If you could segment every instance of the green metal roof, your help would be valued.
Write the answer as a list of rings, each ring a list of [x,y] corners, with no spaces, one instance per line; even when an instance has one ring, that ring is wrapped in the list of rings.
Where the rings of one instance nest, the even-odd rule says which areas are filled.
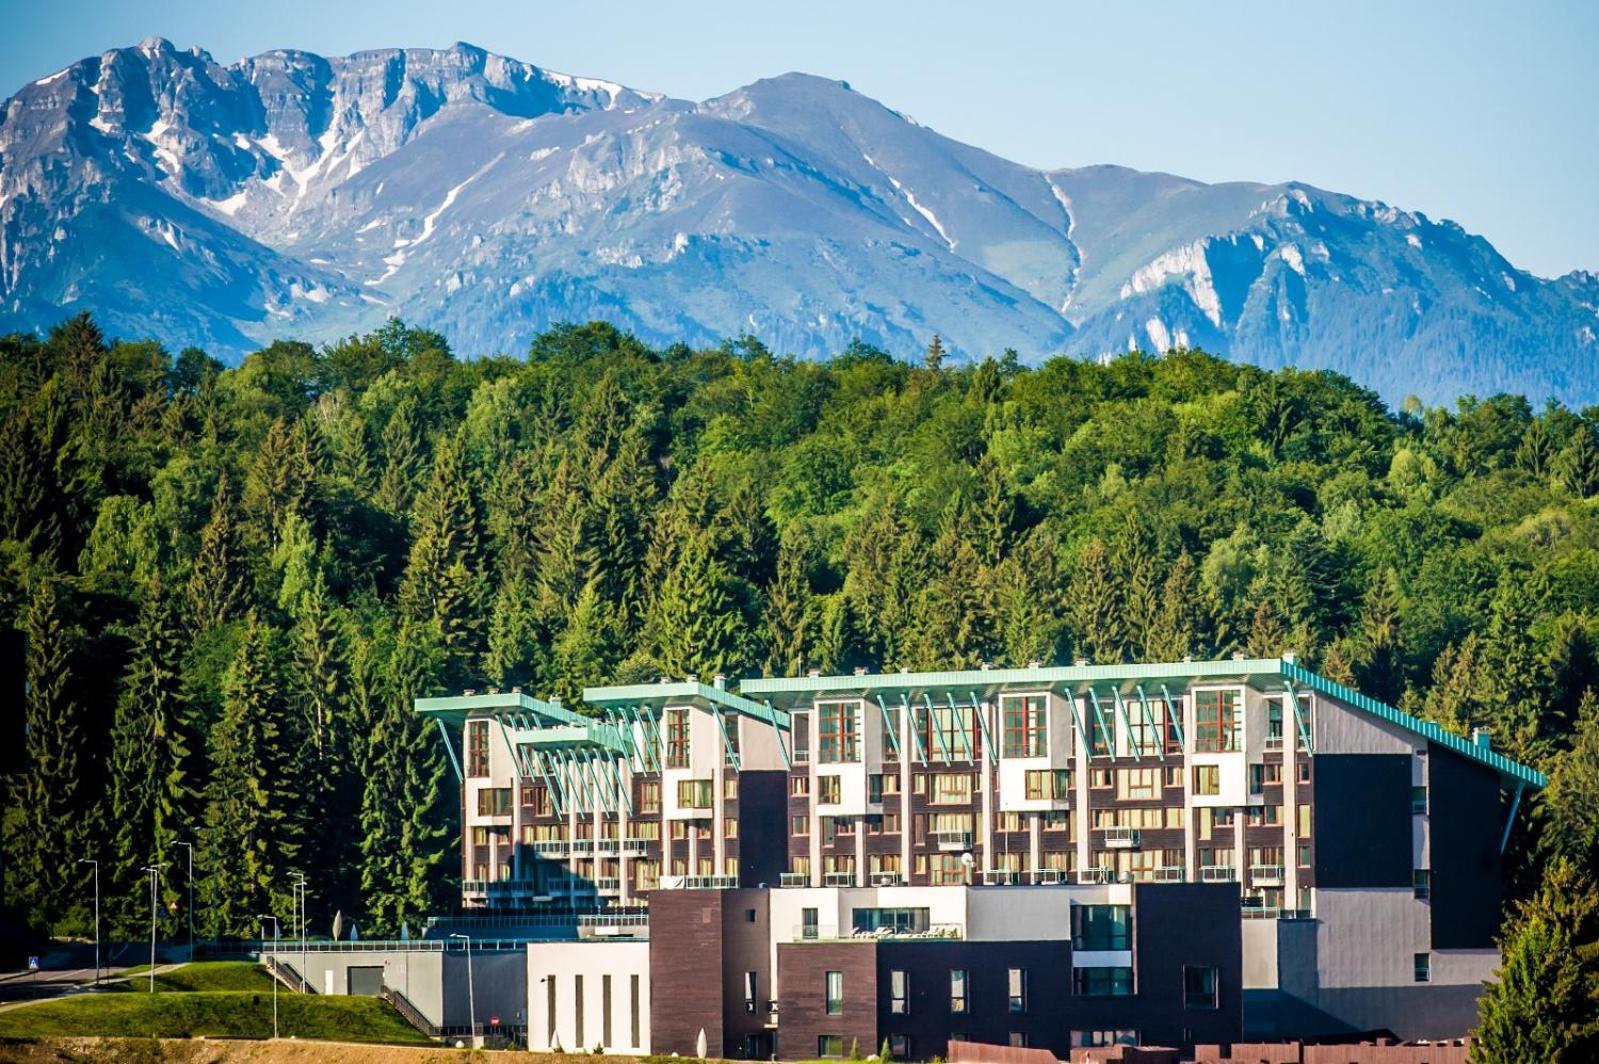
[[[889,673],[747,679],[740,682],[740,692],[789,710],[807,705],[816,697],[830,695],[919,697],[924,693],[976,694],[990,696],[1007,691],[1068,689],[1077,694],[1102,685],[1115,687],[1127,693],[1144,684],[1186,686],[1199,682],[1243,682],[1259,688],[1264,679],[1280,690],[1285,681],[1314,690],[1406,730],[1499,772],[1504,783],[1541,788],[1548,784],[1545,774],[1470,740],[1327,679],[1289,660],[1276,658],[1235,658],[1209,661]]]
[[[524,715],[532,719],[542,718],[542,722],[565,724],[586,724],[590,718],[559,705],[529,696],[518,691],[437,697],[417,698],[413,706],[417,713],[434,716],[456,723],[470,716]]]
[[[695,705],[704,708],[717,707],[730,710],[785,730],[789,728],[788,714],[767,704],[730,692],[723,688],[691,681],[584,688],[584,704],[608,708],[618,708],[645,705]]]

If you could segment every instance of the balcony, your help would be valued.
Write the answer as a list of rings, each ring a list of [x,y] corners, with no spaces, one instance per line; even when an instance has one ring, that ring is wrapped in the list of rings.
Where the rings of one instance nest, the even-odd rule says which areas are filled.
[[[803,872],[782,872],[780,876],[780,887],[808,887],[810,883],[810,874]]]
[[[573,853],[592,853],[595,848],[595,840],[591,838],[577,838],[570,841],[570,851]]]
[[[990,869],[982,871],[982,883],[987,886],[1002,885],[1013,885],[1019,882],[1021,873],[1015,870],[1003,869]]]
[[[1103,841],[1104,848],[1111,849],[1135,849],[1141,847],[1141,830],[1133,828],[1112,827],[1110,828],[1096,829]]]
[[[842,887],[854,886],[856,882],[856,874],[852,871],[834,871],[824,873],[823,882],[825,886]]]
[[[596,889],[600,893],[619,893],[620,889],[620,877],[599,877],[594,880]]]
[[[793,926],[793,941],[818,941],[819,942],[900,940],[935,941],[959,941],[964,939],[964,929],[960,924],[942,923],[916,929],[886,926],[873,929],[854,929],[825,925],[803,924]]]
[[[615,838],[602,838],[596,841],[595,848],[599,854],[615,854],[620,852],[620,840]]]
[[[563,856],[571,852],[571,845],[568,840],[561,839],[557,840],[537,840],[532,845],[533,851],[537,854],[548,856]]]
[[[658,841],[644,838],[626,838],[621,841],[620,852],[625,855],[644,855],[648,853],[652,844]]]
[[[937,831],[930,834],[937,849],[941,851],[966,851],[972,847],[973,837],[972,831]]]
[[[1251,865],[1249,871],[1250,883],[1255,886],[1282,886],[1284,877],[1284,867],[1279,864],[1274,865]]]
[[[737,877],[728,875],[694,875],[690,876],[676,877],[681,881],[674,885],[679,889],[729,889],[738,887]],[[663,877],[663,887],[670,886],[667,881],[667,877]]]
[[[1054,868],[1045,868],[1041,869],[1035,869],[1030,873],[1031,881],[1034,885],[1058,885],[1068,882],[1068,874],[1065,870]]]
[[[646,937],[648,932],[648,913],[626,913],[624,914],[607,914],[583,915],[576,918],[579,938]]]
[[[1183,882],[1186,877],[1185,866],[1177,865],[1175,866],[1159,866],[1154,869],[1153,876],[1153,882]]]
[[[1085,868],[1077,871],[1076,875],[1077,883],[1081,885],[1104,885],[1111,884],[1116,881],[1115,870],[1108,868]]]
[[[1203,866],[1199,869],[1201,882],[1213,883],[1222,882],[1236,882],[1236,869],[1231,866]]]
[[[898,872],[875,872],[870,875],[869,880],[871,885],[881,887],[903,886],[906,882],[904,875]]]

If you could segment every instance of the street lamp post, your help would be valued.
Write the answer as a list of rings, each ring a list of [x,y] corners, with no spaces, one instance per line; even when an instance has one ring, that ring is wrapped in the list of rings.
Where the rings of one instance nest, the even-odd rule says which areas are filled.
[[[194,848],[192,842],[178,841],[175,845],[186,847],[188,860],[187,882],[188,888],[188,961],[192,963],[194,959],[194,874],[193,864]]]
[[[469,1018],[471,1033],[472,1048],[478,1048],[478,1027],[475,1008],[475,988],[472,964],[471,938],[468,934],[452,933],[448,937],[464,939],[466,945],[466,949],[469,985]]]
[[[94,890],[95,957],[95,985],[99,986],[101,967],[100,903],[99,874],[99,861],[94,859],[79,859],[78,863],[93,865]]]
[[[278,984],[280,980],[277,972],[278,946],[280,939],[280,925],[277,917],[269,914],[258,915],[258,920],[262,927],[262,945],[264,949],[264,925],[267,920],[271,920],[274,926],[273,975],[273,1037],[275,1041],[279,1036],[278,1011]]]
[[[307,905],[306,888],[306,876],[302,873],[291,873],[298,881],[298,906],[301,953],[300,975],[301,991],[303,995],[307,989],[306,978],[306,909]]]
[[[150,958],[149,992],[153,994],[155,990],[156,947],[157,919],[158,912],[157,901],[158,885],[160,870],[165,867],[164,862],[150,865],[141,869],[150,873],[151,879],[151,935]]]

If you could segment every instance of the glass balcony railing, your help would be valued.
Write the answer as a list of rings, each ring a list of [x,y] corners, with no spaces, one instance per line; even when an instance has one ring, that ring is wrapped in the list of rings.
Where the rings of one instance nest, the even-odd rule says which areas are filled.
[[[798,872],[782,872],[780,876],[780,887],[808,887],[810,883],[810,873]]]
[[[1271,865],[1250,865],[1249,874],[1251,883],[1258,885],[1281,885],[1284,875],[1284,868],[1280,863]]]
[[[968,831],[934,831],[931,836],[935,846],[942,851],[963,851],[971,848],[973,840],[973,833]]]
[[[1173,866],[1159,866],[1154,869],[1153,878],[1154,882],[1182,882],[1186,879],[1184,866],[1177,865]]]
[[[1199,869],[1201,882],[1231,882],[1236,881],[1236,870],[1231,866],[1203,866]]]

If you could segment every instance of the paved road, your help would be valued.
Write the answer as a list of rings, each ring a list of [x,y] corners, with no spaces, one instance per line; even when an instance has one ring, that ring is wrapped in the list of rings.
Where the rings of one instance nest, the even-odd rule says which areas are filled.
[[[35,972],[10,970],[0,973],[0,1010],[85,991],[92,988],[96,971],[91,961],[87,967],[79,965],[80,951],[72,950],[46,954],[41,957],[41,971]],[[100,970],[101,981],[124,976],[131,964],[103,965]],[[159,964],[156,969],[158,974],[181,966],[176,964]]]

